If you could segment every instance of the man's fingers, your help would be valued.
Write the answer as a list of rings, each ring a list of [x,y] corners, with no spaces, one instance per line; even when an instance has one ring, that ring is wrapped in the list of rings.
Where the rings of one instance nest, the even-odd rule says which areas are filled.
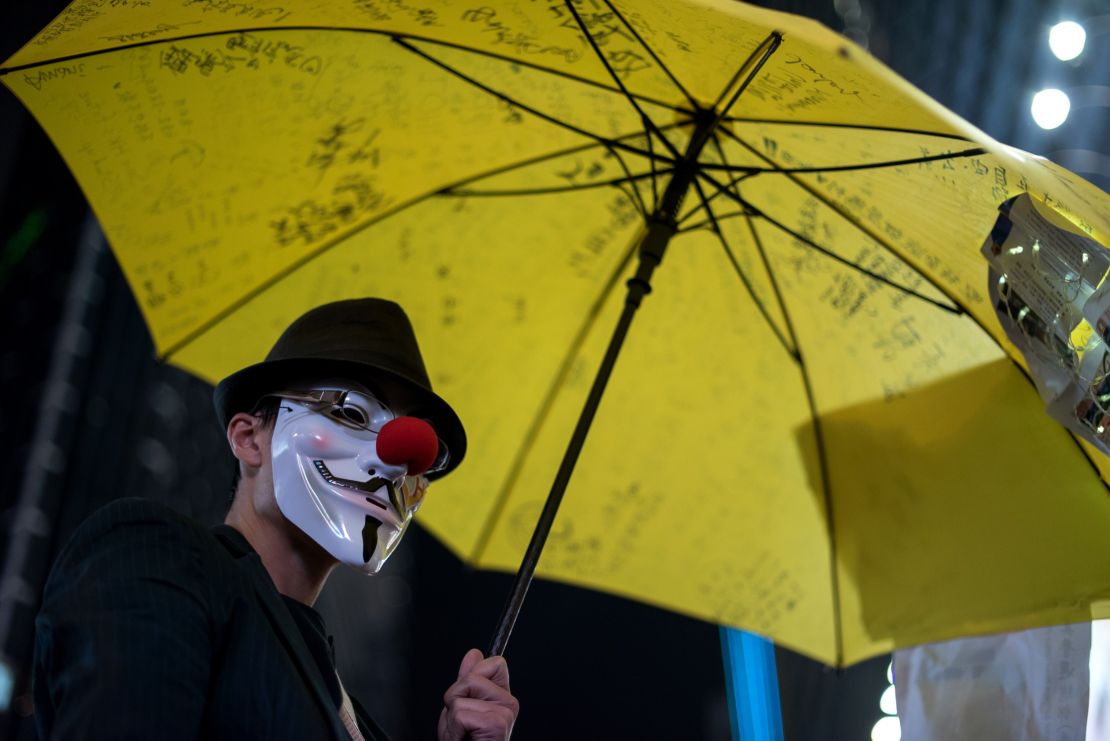
[[[507,741],[520,709],[519,703],[509,690],[509,677],[507,664],[501,656],[483,658],[481,651],[472,648],[462,659],[458,678],[444,694],[445,706],[439,720],[438,733],[440,741]]]
[[[455,700],[448,710],[449,714],[472,713],[490,713],[496,716],[510,718],[515,718],[517,713],[514,708],[473,698],[460,698]]]
[[[471,671],[487,678],[496,684],[506,689],[509,689],[509,671],[506,660],[500,656],[494,656],[480,660],[472,667]]]
[[[461,678],[471,672],[477,664],[483,660],[483,654],[478,648],[471,648],[464,656],[461,662],[459,670],[458,677]]]
[[[470,698],[460,698],[448,709],[444,721],[446,734],[441,734],[441,739],[444,735],[450,739],[463,739],[469,736],[484,739],[508,739],[517,716],[517,711],[498,704],[494,704]]]
[[[516,701],[507,689],[482,676],[475,673],[471,673],[450,686],[444,695],[444,703],[449,706],[454,700],[462,698],[470,698],[513,705]]]
[[[502,687],[509,690],[509,672],[507,663],[502,656],[492,656],[484,659],[482,652],[476,648],[472,648],[466,653],[461,662],[458,677],[461,678],[473,672],[485,677]]]

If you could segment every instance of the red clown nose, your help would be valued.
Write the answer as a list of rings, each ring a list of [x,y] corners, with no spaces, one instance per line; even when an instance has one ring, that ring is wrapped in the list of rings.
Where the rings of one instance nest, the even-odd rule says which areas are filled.
[[[413,417],[399,417],[384,425],[378,435],[376,445],[378,457],[382,462],[392,465],[406,464],[409,476],[421,475],[432,466],[438,453],[438,438],[432,426],[421,419]]]

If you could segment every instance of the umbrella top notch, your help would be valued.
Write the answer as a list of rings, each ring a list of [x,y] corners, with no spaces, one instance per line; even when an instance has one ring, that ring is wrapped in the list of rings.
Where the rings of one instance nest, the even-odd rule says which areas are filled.
[[[782,34],[776,31],[771,34],[742,64],[711,107],[707,108],[696,106],[693,117],[695,127],[685,151],[675,166],[675,171],[651,219],[653,225],[657,220],[666,223],[672,236],[677,228],[677,216],[683,200],[699,171],[698,158],[729,111],[760,70],[782,43]],[[727,97],[727,103],[722,106],[721,102]]]
[[[634,27],[609,0],[604,1],[608,8],[687,100],[695,127],[684,153],[680,152],[645,111],[617,72],[571,0],[566,0],[565,4],[588,44],[610,77],[629,103],[638,113],[644,125],[645,135],[650,142],[654,135],[678,162],[668,187],[649,220],[653,222],[660,218],[674,223],[683,198],[693,181],[696,163],[702,150],[728,112],[783,41],[783,33],[775,30],[745,59],[718,95],[713,104],[707,107],[695,99]]]
[[[762,67],[781,45],[784,39],[784,33],[775,29],[745,61],[726,85],[711,108],[719,113],[720,118],[727,116],[729,111],[746,89]],[[727,103],[721,105],[727,98]]]

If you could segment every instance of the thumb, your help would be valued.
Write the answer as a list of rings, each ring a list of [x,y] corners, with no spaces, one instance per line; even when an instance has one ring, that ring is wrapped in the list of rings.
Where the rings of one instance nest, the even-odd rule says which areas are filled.
[[[474,668],[484,657],[483,653],[478,648],[472,648],[464,655],[459,669],[458,678],[461,678],[470,673]]]

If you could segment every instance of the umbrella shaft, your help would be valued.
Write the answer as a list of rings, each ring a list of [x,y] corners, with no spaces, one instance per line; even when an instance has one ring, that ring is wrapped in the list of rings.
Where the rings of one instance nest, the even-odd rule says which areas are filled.
[[[627,281],[628,290],[625,304],[545,503],[498,624],[488,655],[501,655],[504,651],[534,574],[539,559],[615,363],[634,316],[644,296],[651,292],[651,276],[661,261],[667,246],[677,230],[676,219],[679,208],[697,173],[697,158],[719,120],[711,111],[702,111],[686,150],[648,223],[648,229],[639,246],[639,262],[635,275]]]
[[[635,278],[629,280],[628,297],[586,401],[519,569],[511,592],[502,613],[488,656],[503,654],[535,571],[540,556],[566,489],[620,349],[641,299],[650,289],[649,283],[651,271],[658,262],[644,259],[641,252],[641,262]],[[654,263],[645,271],[645,263]]]

